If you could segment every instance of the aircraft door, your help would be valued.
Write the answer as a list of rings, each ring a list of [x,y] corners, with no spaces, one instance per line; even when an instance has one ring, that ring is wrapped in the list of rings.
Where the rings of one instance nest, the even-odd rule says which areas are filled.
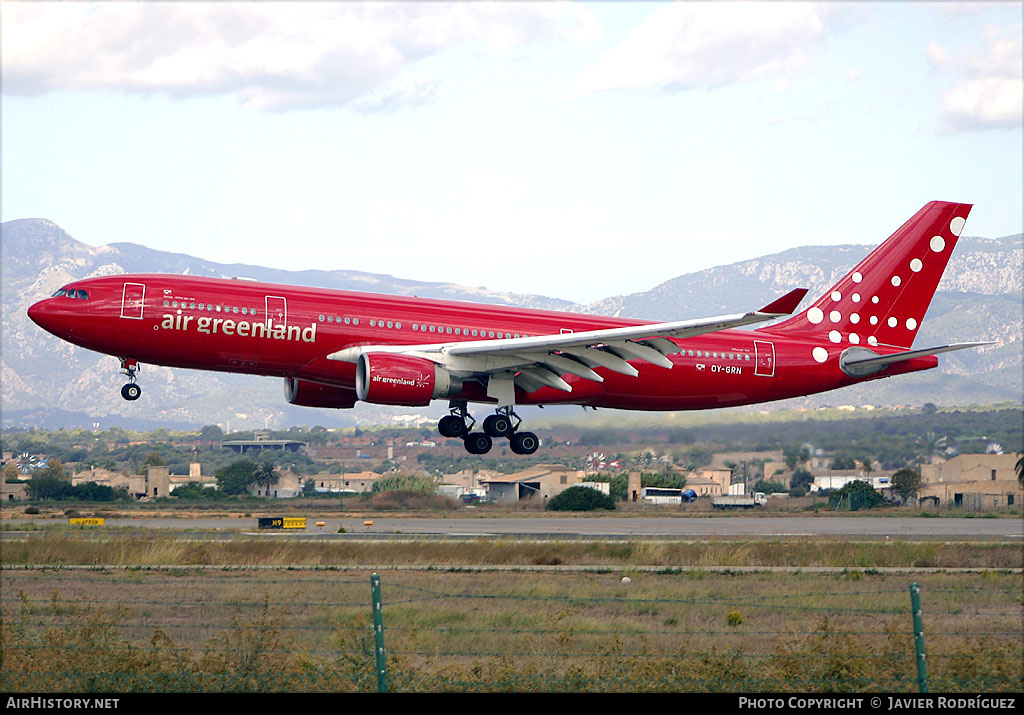
[[[287,305],[286,298],[277,296],[266,296],[265,300],[266,314],[268,322],[268,328],[271,324],[287,326]]]
[[[123,286],[121,312],[120,317],[130,319],[143,319],[145,291],[145,285],[138,283],[130,283],[126,282]]]
[[[755,367],[754,374],[760,376],[773,377],[775,369],[775,358],[774,343],[767,341],[762,341],[754,340],[755,356]]]

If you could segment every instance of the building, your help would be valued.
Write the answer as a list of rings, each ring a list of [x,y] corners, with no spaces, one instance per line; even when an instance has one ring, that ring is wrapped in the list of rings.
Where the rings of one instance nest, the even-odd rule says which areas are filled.
[[[493,502],[518,505],[524,502],[546,504],[549,499],[570,487],[580,484],[585,478],[585,471],[571,469],[558,465],[538,465],[518,473],[482,480],[480,482],[488,488],[488,500]]]
[[[268,486],[264,487],[254,484],[250,486],[249,492],[252,496],[271,498],[293,498],[298,496],[303,492],[302,480],[300,476],[290,471],[279,472],[279,477],[277,482]]]
[[[0,479],[0,502],[6,503],[10,501],[23,500],[27,498],[27,483],[7,483]]]
[[[374,483],[381,477],[376,472],[363,471],[364,472],[326,475],[321,474],[307,479],[314,482],[314,487],[317,492],[347,492],[366,493],[372,491]]]
[[[869,473],[859,470],[822,470],[814,473],[814,480],[809,488],[810,492],[841,489],[847,484],[854,481],[863,481],[887,497],[892,487],[890,474]]]
[[[1024,494],[1015,471],[1016,455],[967,454],[955,457],[943,463],[922,465],[921,485],[918,490],[918,503],[925,505],[961,507],[973,510],[1018,507],[1024,502]]]

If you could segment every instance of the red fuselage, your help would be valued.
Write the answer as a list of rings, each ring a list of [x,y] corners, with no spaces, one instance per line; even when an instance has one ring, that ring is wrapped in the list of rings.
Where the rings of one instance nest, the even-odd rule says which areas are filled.
[[[156,274],[138,274],[91,278],[67,284],[62,294],[40,301],[29,309],[30,318],[54,335],[88,349],[140,362],[165,366],[282,377],[322,386],[335,395],[334,406],[346,406],[349,391],[354,402],[355,364],[326,358],[345,347],[474,341],[579,332],[636,325],[646,321],[580,314],[272,284],[251,281]],[[930,355],[907,360],[866,378],[849,377],[840,367],[838,351],[831,351],[824,362],[813,359],[812,352],[824,340],[773,334],[770,327],[758,330],[731,329],[674,341],[682,350],[669,356],[671,369],[640,360],[629,362],[640,372],[636,378],[598,367],[603,383],[566,374],[571,392],[546,386],[529,393],[516,386],[516,404],[572,404],[636,410],[693,410],[749,404],[818,393],[871,379],[936,367],[938,358]],[[491,403],[482,384],[469,380],[453,399]],[[875,349],[880,355],[897,350],[881,345]]]

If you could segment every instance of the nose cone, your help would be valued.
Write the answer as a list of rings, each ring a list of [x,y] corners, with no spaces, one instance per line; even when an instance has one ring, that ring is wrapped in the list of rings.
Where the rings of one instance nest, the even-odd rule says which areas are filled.
[[[70,334],[65,312],[55,306],[52,298],[48,298],[31,305],[27,312],[29,318],[43,329],[59,337],[66,339]]]
[[[30,306],[27,312],[29,318],[38,325],[45,328],[44,322],[45,318],[44,316],[45,312],[44,304],[46,300],[40,301]]]

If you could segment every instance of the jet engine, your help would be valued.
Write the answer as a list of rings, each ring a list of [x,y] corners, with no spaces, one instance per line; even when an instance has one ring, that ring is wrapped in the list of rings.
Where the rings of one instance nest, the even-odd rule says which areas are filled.
[[[285,395],[288,403],[299,406],[330,408],[352,408],[356,401],[355,391],[349,388],[326,385],[310,381],[289,377],[285,377]]]
[[[359,400],[377,404],[408,406],[427,406],[432,399],[457,395],[462,389],[462,380],[435,363],[426,359],[405,355],[386,353],[365,353],[359,356],[356,371],[356,395]]]

